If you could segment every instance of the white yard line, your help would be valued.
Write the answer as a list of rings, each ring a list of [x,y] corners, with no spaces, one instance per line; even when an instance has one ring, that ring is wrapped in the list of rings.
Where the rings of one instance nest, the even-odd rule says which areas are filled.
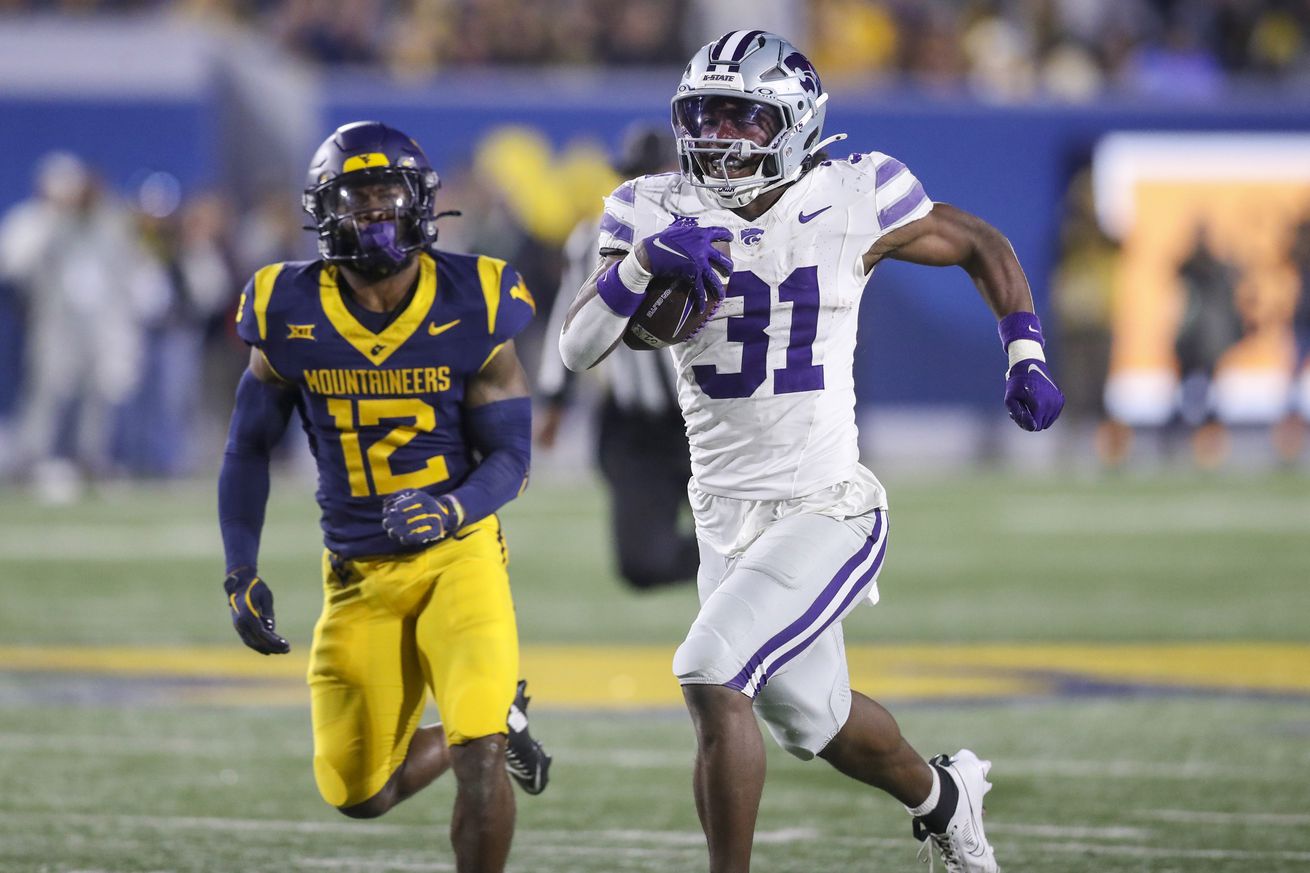
[[[1279,827],[1291,827],[1310,826],[1310,814],[1244,813],[1207,812],[1201,811],[1173,809],[1141,809],[1132,813],[1136,817],[1172,822],[1247,826],[1258,824]]]
[[[294,857],[290,859],[292,866],[315,869],[359,871],[412,871],[412,873],[443,873],[456,870],[454,864],[442,862],[415,862],[378,858],[333,856],[335,857]]]
[[[1220,777],[1255,779],[1265,781],[1286,778],[1286,771],[1281,769],[1254,770],[1240,767],[1226,767],[1197,762],[1174,764],[1150,761],[1115,760],[1107,761],[1054,759],[1044,760],[1013,760],[1003,759],[998,762],[998,771],[1016,775],[1051,775],[1087,778],[1118,779],[1149,777],[1153,778],[1183,780],[1208,780]]]
[[[1104,827],[1014,823],[987,820],[985,824],[987,834],[1011,835],[1025,837],[1060,839],[1133,840],[1144,840],[1152,838],[1153,832],[1150,828],[1112,826]]]
[[[162,830],[201,830],[287,833],[385,835],[426,834],[438,833],[449,824],[441,820],[419,825],[394,825],[372,822],[320,821],[190,816],[154,816],[95,813],[54,813],[64,822],[96,826],[115,825]],[[543,840],[573,841],[572,849],[590,852],[592,847],[576,846],[577,840],[590,841],[601,847],[617,842],[640,843],[665,843],[666,847],[655,847],[662,852],[682,847],[699,850],[704,844],[703,834],[691,831],[628,829],[532,829],[520,828],[517,835]],[[772,831],[764,830],[757,833],[756,840],[768,844],[782,844],[819,838],[819,831],[809,828],[785,828]],[[52,815],[47,812],[6,812],[6,820],[29,818],[47,821]],[[639,846],[632,851],[643,851]]]
[[[556,759],[573,764],[595,767],[612,767],[622,769],[642,769],[691,766],[695,756],[695,749],[690,747],[684,751],[667,751],[639,750],[635,751],[588,749],[561,749],[553,744],[549,750]]]
[[[1310,526],[1304,516],[1304,501],[1272,498],[1268,503],[1210,501],[1189,496],[1185,498],[1152,500],[1141,506],[1127,500],[1089,498],[1073,510],[1066,501],[1035,498],[1023,502],[1003,501],[996,516],[1001,530],[1018,533],[1105,534],[1140,536],[1197,533],[1310,533]]]
[[[1243,860],[1248,861],[1269,860],[1310,861],[1310,851],[1289,851],[1277,850],[1261,851],[1175,847],[1166,846],[1112,845],[1085,842],[1060,842],[1043,844],[1033,847],[1044,852],[1050,852],[1143,858],[1204,860]]]
[[[138,737],[10,733],[0,733],[0,751],[44,751],[86,753],[99,756],[114,755],[130,756],[144,754],[189,757],[216,757],[228,759],[237,754],[249,759],[252,750],[248,744],[239,742],[172,737]],[[310,751],[308,742],[278,746],[260,745],[255,751],[260,757],[309,757]]]
[[[145,828],[155,830],[198,830],[286,833],[324,834],[374,836],[431,833],[434,827],[446,827],[444,822],[421,825],[395,825],[370,822],[290,820],[187,816],[157,816],[86,813],[54,813],[60,820],[69,824],[79,823],[94,826],[116,826]],[[49,812],[34,813],[10,812],[4,816],[9,820],[28,818],[47,821],[52,817]]]
[[[216,522],[177,522],[161,524],[134,523],[130,524],[74,524],[61,529],[61,536],[67,534],[56,549],[49,546],[47,526],[6,523],[0,531],[0,558],[7,560],[38,560],[48,563],[68,561],[149,561],[208,558],[222,556],[222,549]],[[321,552],[321,545],[314,538],[314,532],[301,525],[272,525],[265,532],[266,546],[261,547],[261,556],[291,557],[304,555],[313,558]]]
[[[1055,853],[1186,860],[1294,861],[1310,863],[1310,851],[1282,850],[1265,851],[1114,843],[1125,838],[1150,838],[1135,828],[1088,828],[1038,824],[994,824],[994,832],[1020,839],[1025,853]],[[692,831],[520,829],[520,848],[551,857],[606,857],[631,860],[646,859],[673,861],[700,858],[704,837]],[[143,816],[69,813],[58,816],[64,824],[140,827],[158,830],[193,830],[323,834],[368,836],[395,835],[431,835],[446,826],[445,821],[418,825],[181,816]],[[757,841],[763,844],[786,844],[820,839],[830,845],[870,848],[913,847],[908,839],[825,837],[813,828],[788,828],[758,833]],[[297,866],[332,869],[446,871],[452,867],[436,862],[357,858],[321,858],[312,856],[292,859]],[[1305,823],[1307,816],[1222,815],[1224,821],[1285,826]],[[30,819],[49,820],[49,813],[7,813],[7,823]],[[1192,819],[1193,813],[1183,810],[1156,810],[1160,817]],[[1197,813],[1196,821],[1208,823],[1215,814]],[[653,843],[665,845],[634,845],[630,843]],[[1025,837],[1039,837],[1042,841],[1030,841]]]

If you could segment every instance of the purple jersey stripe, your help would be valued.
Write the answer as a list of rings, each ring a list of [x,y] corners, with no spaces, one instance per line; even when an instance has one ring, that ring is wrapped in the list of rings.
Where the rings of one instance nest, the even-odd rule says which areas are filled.
[[[919,206],[928,199],[921,183],[917,179],[914,185],[903,195],[897,200],[885,208],[879,211],[878,218],[880,225],[885,229],[891,226],[919,207]]]
[[[889,157],[885,162],[878,167],[875,176],[875,183],[876,187],[881,187],[887,183],[902,171],[906,169],[906,165],[898,160]]]
[[[872,564],[850,589],[839,606],[819,628],[789,651],[775,660],[758,680],[756,691],[765,686],[770,676],[778,672],[782,666],[810,647],[818,637],[840,617],[859,597],[863,596],[869,583],[876,577],[884,557],[887,544],[885,539]]]
[[[747,662],[740,672],[726,683],[727,687],[742,691],[767,657],[806,630],[836,597],[853,572],[868,556],[881,534],[883,526],[883,513],[879,511],[876,518],[875,528],[860,550],[839,569],[811,606],[805,613],[767,641]]]
[[[629,181],[620,186],[610,195],[617,200],[629,204],[633,204],[635,199],[635,182]]]
[[[607,233],[624,242],[631,244],[633,241],[633,228],[617,219],[608,212],[604,214],[600,223],[600,232]]]

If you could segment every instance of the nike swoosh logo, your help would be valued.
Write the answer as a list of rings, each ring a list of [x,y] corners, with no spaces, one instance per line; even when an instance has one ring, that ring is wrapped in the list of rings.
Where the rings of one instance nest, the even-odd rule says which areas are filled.
[[[1046,373],[1036,364],[1030,364],[1027,370],[1030,373],[1035,372],[1048,382],[1054,388],[1058,391],[1059,389]]]
[[[670,248],[658,238],[654,240],[654,245],[659,248],[676,256],[686,259],[688,257],[682,253]]]
[[[807,214],[803,211],[799,214],[799,222],[803,224],[808,222],[815,218],[832,207],[830,205],[822,208],[814,212]]]
[[[1040,334],[1040,330],[1030,324],[1027,328],[1028,331],[1031,332]]]
[[[436,336],[456,326],[460,323],[461,319],[455,319],[455,320],[439,326],[434,323],[429,322],[428,331],[429,335]]]

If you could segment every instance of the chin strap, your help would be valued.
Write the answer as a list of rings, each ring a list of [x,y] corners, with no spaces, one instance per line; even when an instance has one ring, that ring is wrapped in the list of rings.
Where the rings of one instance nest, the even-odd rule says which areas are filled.
[[[847,139],[848,135],[844,133],[840,133],[829,137],[821,141],[812,149],[811,154],[816,154],[821,151],[827,146],[840,141]]]

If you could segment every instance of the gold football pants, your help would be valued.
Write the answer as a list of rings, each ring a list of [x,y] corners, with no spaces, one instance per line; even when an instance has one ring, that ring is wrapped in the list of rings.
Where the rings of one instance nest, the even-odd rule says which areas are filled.
[[[323,554],[324,608],[315,629],[308,676],[312,700],[315,778],[322,797],[334,807],[354,806],[378,794],[403,761],[430,691],[442,718],[449,745],[506,731],[507,712],[515,694],[519,665],[518,639],[507,571],[507,555],[498,519],[491,515],[424,551],[404,555],[369,557],[334,564],[331,553]]]

